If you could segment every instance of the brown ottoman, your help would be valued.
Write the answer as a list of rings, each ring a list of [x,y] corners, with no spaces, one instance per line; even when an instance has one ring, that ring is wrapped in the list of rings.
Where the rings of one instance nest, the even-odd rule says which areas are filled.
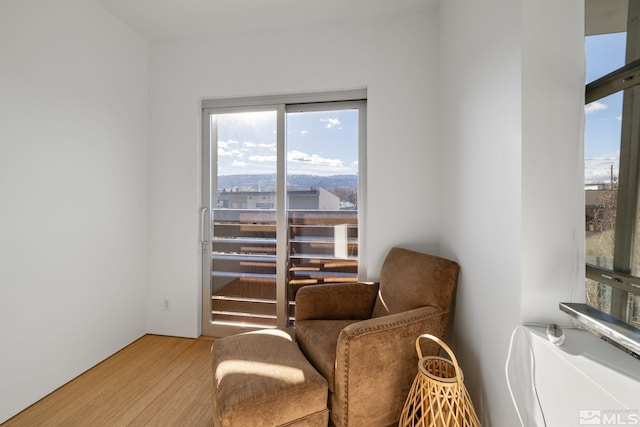
[[[289,334],[280,330],[265,330],[226,337],[215,341],[212,347],[213,373],[213,419],[215,427],[271,427],[275,426],[324,427],[328,426],[327,391],[327,382],[307,361]]]

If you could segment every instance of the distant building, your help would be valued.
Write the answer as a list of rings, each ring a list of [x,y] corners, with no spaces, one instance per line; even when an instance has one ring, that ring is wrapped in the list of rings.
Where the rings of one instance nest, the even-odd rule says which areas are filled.
[[[243,209],[276,209],[276,193],[272,191],[260,192],[262,191],[223,191],[218,194],[218,208]],[[288,191],[288,209],[319,210],[340,210],[341,205],[339,197],[328,191],[320,187],[314,189],[301,191]]]
[[[585,191],[605,190],[611,188],[611,184],[605,183],[588,183],[590,184],[585,184]]]

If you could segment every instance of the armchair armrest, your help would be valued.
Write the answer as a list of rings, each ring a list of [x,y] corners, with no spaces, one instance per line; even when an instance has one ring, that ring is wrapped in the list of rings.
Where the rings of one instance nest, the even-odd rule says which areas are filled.
[[[368,319],[371,315],[376,299],[379,287],[378,283],[368,282],[361,282],[357,283],[310,285],[300,288],[296,295],[295,320],[322,319],[330,320],[335,319]]]
[[[428,306],[396,314],[356,322],[344,328],[340,335],[337,346],[335,374],[335,391],[332,396],[332,419],[341,420],[344,425],[350,425],[357,419],[357,425],[369,425],[367,419],[375,419],[381,425],[397,424],[409,390],[418,370],[417,365],[418,359],[415,348],[415,340],[421,333],[430,333],[442,338],[447,324],[449,311],[436,306]],[[423,356],[436,355],[440,352],[437,344],[423,346]]]

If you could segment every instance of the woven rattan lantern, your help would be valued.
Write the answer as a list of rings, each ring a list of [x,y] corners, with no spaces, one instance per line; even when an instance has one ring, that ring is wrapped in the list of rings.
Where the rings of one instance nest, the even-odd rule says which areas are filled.
[[[418,354],[418,372],[411,388],[401,415],[399,427],[481,427],[480,423],[467,390],[463,382],[463,375],[455,356],[449,347],[441,339],[429,334],[422,334],[416,340],[416,350]],[[451,360],[436,356],[423,357],[419,343],[422,338],[429,339],[436,342],[447,352]]]

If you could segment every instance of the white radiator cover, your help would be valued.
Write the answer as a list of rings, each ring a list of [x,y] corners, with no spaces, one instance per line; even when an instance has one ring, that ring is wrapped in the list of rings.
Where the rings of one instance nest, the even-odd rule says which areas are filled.
[[[565,341],[559,346],[552,343],[547,339],[546,326],[520,326],[514,332],[506,372],[516,406],[520,414],[523,426],[565,427],[587,425],[640,425],[640,361],[598,338],[588,331],[565,327]]]

